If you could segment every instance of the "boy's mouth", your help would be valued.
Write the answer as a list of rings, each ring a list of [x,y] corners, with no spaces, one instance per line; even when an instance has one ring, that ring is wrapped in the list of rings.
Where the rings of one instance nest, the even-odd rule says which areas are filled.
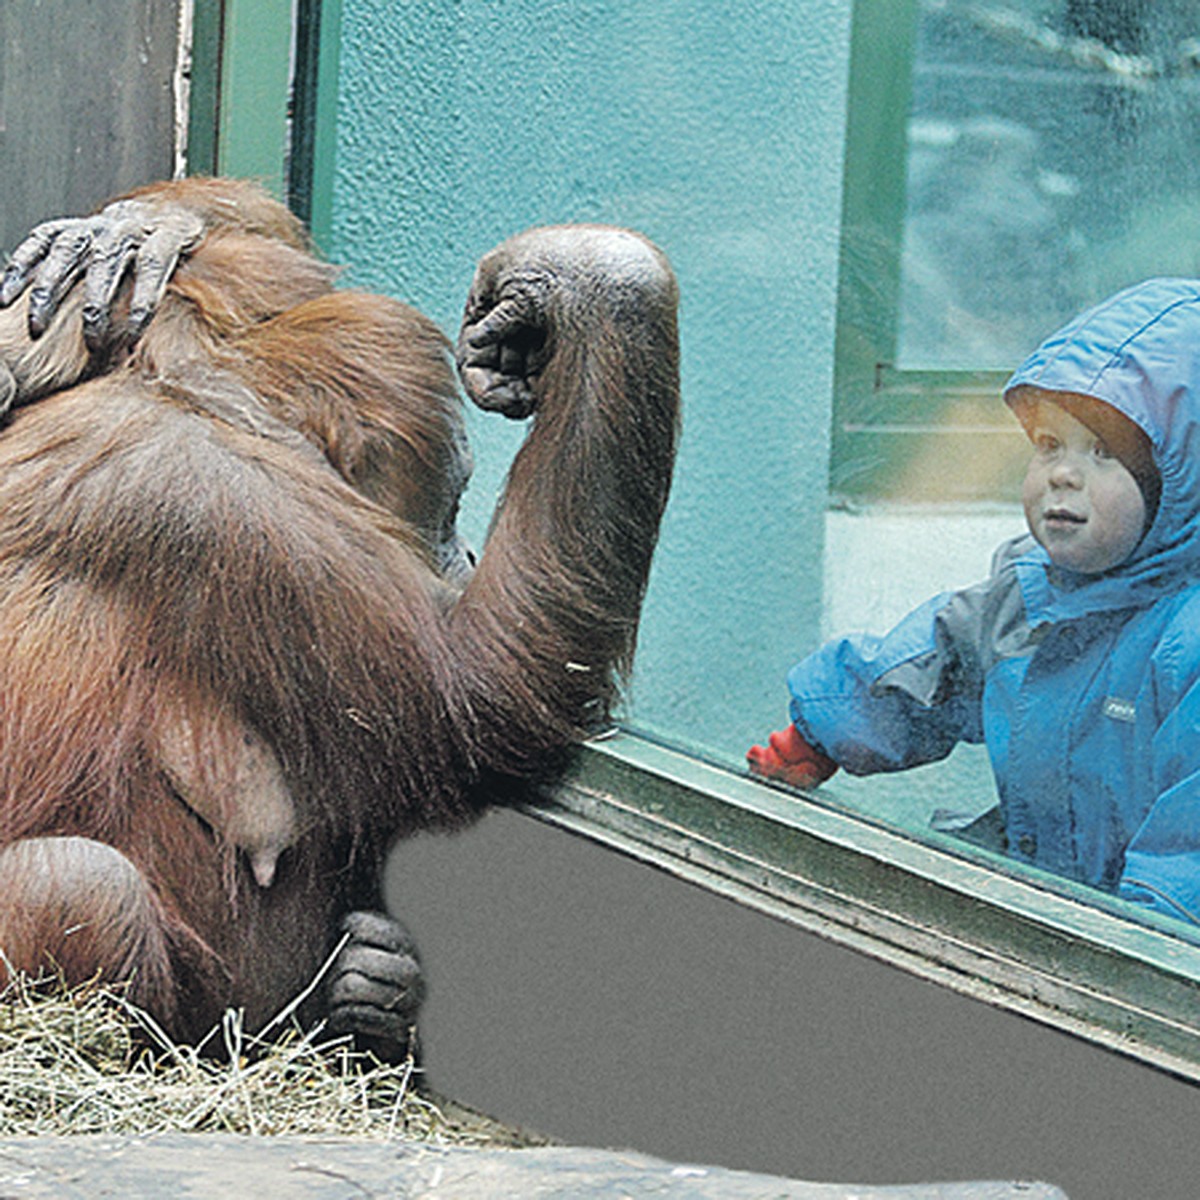
[[[1064,508],[1053,508],[1045,511],[1043,515],[1043,521],[1047,524],[1053,526],[1073,526],[1086,524],[1087,517]]]

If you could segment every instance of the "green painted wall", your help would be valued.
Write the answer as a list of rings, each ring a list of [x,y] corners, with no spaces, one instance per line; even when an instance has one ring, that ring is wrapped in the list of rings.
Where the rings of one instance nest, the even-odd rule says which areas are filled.
[[[595,219],[641,228],[669,252],[682,282],[685,431],[677,478],[645,614],[632,706],[635,725],[738,760],[746,744],[783,720],[785,667],[818,639],[850,17],[850,0],[785,0],[724,6],[653,0],[585,3],[343,0],[328,253],[348,266],[347,282],[411,299],[453,334],[475,259],[507,234],[537,223]],[[471,428],[478,464],[465,519],[466,531],[478,543],[520,432],[481,416]]]

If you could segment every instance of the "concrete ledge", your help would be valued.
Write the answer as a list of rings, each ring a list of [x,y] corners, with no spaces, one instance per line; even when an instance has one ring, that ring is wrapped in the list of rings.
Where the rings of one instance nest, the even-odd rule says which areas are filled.
[[[817,1200],[1067,1200],[1062,1190],[1040,1183],[974,1182],[885,1187],[809,1183],[709,1167],[676,1165],[639,1154],[580,1148],[551,1147],[514,1150],[447,1148],[404,1142],[375,1143],[349,1140],[168,1134],[133,1138],[86,1137],[0,1140],[0,1195],[6,1200],[99,1200],[103,1197],[188,1197],[338,1200],[367,1196],[485,1199],[606,1196],[619,1197],[661,1196],[721,1200],[780,1198]]]

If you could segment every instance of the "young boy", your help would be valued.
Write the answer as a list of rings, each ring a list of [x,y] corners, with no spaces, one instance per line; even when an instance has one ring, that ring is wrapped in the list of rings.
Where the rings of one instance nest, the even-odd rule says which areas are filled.
[[[1130,288],[1080,316],[1042,344],[1009,381],[1004,394],[1034,445],[1022,495],[1030,533],[999,547],[987,582],[929,600],[884,637],[852,636],[832,642],[799,663],[789,674],[792,725],[747,754],[752,770],[802,787],[818,785],[840,766],[855,774],[898,770],[944,757],[957,742],[986,742],[996,778],[1008,854],[1189,921],[1200,922],[1200,280],[1158,279]]]

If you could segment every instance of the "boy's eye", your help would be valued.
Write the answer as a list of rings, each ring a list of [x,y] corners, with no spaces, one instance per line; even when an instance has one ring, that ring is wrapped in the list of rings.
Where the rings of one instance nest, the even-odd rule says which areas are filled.
[[[1035,449],[1039,454],[1046,455],[1053,454],[1059,447],[1059,442],[1057,438],[1052,435],[1044,433],[1036,433],[1033,440]]]
[[[1093,453],[1098,459],[1105,460],[1109,460],[1114,457],[1111,451],[1104,441],[1097,440],[1093,448]]]

